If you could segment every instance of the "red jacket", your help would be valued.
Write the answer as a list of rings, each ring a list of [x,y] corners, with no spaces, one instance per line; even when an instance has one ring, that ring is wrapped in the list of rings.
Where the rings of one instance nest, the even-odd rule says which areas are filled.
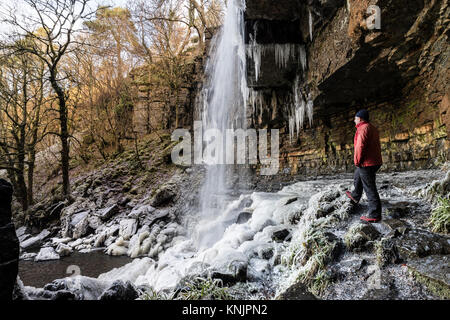
[[[356,166],[360,167],[364,167],[382,165],[381,147],[378,129],[370,123],[364,121],[356,125],[357,130],[355,135],[354,142],[354,162]]]

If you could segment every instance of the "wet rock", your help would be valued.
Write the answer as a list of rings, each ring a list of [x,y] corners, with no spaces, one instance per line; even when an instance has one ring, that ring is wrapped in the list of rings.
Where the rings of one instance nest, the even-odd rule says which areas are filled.
[[[237,224],[242,224],[247,222],[252,217],[252,213],[250,212],[241,212],[238,217],[236,221]]]
[[[425,257],[430,255],[441,254],[450,254],[450,237],[437,234],[427,231],[419,229],[413,229],[408,232],[400,238],[396,240],[396,244],[402,257],[408,258]]]
[[[66,203],[64,202],[58,202],[49,208],[49,213],[48,218],[51,219],[59,218],[64,207],[65,207]]]
[[[350,251],[364,251],[370,248],[370,246],[368,246],[368,242],[375,240],[381,235],[375,228],[375,227],[370,224],[355,223],[357,224],[352,225],[348,231],[345,235],[344,239],[347,247]]]
[[[411,202],[403,201],[390,201],[386,206],[386,215],[394,219],[404,218],[404,217],[408,215],[412,212],[417,208],[417,204]]]
[[[175,193],[169,186],[165,186],[156,191],[156,193],[151,202],[151,206],[156,207],[161,207],[166,205],[170,203],[174,198],[176,194]]]
[[[434,294],[442,299],[450,299],[450,256],[446,255],[432,255],[425,258],[414,258],[407,262],[407,266],[413,273],[416,279],[423,284]]]
[[[339,262],[336,266],[336,267],[340,272],[349,273],[354,273],[362,269],[367,263],[368,262],[364,259],[358,258],[351,258],[353,259],[344,260]]]
[[[39,261],[57,260],[61,258],[60,257],[59,254],[55,252],[55,250],[51,247],[46,247],[41,249],[35,258],[34,261],[38,262]]]
[[[105,208],[99,212],[98,211],[98,215],[102,221],[106,221],[108,220],[115,215],[119,213],[119,206],[116,204],[113,205],[107,208]]]
[[[325,204],[327,205],[322,206],[318,209],[316,214],[317,218],[325,217],[326,216],[330,214],[336,209],[334,205],[330,204]]]
[[[272,240],[276,241],[277,242],[281,242],[285,241],[286,238],[290,235],[290,231],[287,229],[280,229],[282,230],[275,231],[272,235]]]
[[[152,213],[156,210],[154,207],[146,205],[142,206],[140,206],[135,208],[128,214],[128,218],[137,219],[139,219],[148,215]]]
[[[138,225],[138,223],[136,219],[125,219],[120,221],[120,225],[119,234],[124,240],[128,240],[136,233]]]
[[[137,299],[139,295],[137,290],[130,281],[124,282],[119,280],[114,282],[105,292],[101,293],[103,294],[99,297],[99,300],[112,301],[117,301],[121,300],[126,301],[133,300]]]
[[[170,213],[170,210],[168,209],[159,209],[150,214],[151,215],[145,216],[145,217],[141,224],[150,227],[154,224],[169,217]]]
[[[395,264],[403,262],[400,258],[397,247],[394,240],[387,238],[383,238],[375,244],[377,262],[380,267],[384,267],[390,264]]]
[[[316,298],[312,293],[311,294],[304,283],[298,282],[293,285],[292,285],[278,296],[275,300],[318,300],[317,296]]]
[[[410,228],[410,226],[404,221],[396,219],[386,219],[382,221],[382,224],[388,228],[391,233],[392,231],[392,235],[396,236],[405,234]]]
[[[36,236],[28,239],[21,243],[20,242],[20,247],[25,250],[31,249],[39,247],[48,236],[50,236],[51,233],[47,230],[46,229],[44,230]]]
[[[285,204],[286,205],[288,205],[298,200],[298,197],[296,197],[294,198],[288,199]]]

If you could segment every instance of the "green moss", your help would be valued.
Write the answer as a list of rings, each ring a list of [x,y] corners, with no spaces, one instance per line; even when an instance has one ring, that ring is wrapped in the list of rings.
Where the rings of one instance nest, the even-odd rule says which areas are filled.
[[[427,277],[421,274],[414,269],[410,267],[409,268],[412,272],[413,275],[416,280],[417,281],[422,284],[434,295],[442,299],[446,299],[446,300],[450,299],[450,288],[445,284],[438,280]]]

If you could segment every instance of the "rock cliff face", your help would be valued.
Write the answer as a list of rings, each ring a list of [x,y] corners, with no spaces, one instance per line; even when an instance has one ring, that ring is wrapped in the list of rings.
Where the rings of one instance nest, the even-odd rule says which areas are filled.
[[[429,167],[448,159],[450,153],[449,133],[450,129],[449,114],[449,6],[447,0],[403,1],[371,0],[320,0],[299,1],[293,0],[247,0],[246,16],[249,52],[249,81],[255,97],[249,121],[257,127],[280,128],[281,139],[282,165],[287,173],[310,174],[347,171],[353,168],[352,160],[354,127],[353,119],[357,109],[366,108],[371,114],[371,121],[380,129],[385,169],[403,170]],[[307,110],[295,106],[295,90],[315,108],[311,125],[306,123],[298,133],[293,131],[296,107],[305,119]],[[381,29],[370,29],[372,12],[367,10],[372,4],[380,7]],[[307,57],[302,56],[302,46]],[[301,63],[306,58],[306,67]],[[289,118],[292,126],[289,131]],[[280,59],[287,62],[278,63]]]

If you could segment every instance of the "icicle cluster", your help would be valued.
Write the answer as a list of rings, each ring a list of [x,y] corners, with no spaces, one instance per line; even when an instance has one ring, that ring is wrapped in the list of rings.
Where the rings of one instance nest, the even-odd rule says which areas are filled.
[[[278,67],[282,69],[286,68],[290,60],[294,59],[297,54],[298,58],[298,61],[301,66],[303,71],[307,70],[306,69],[307,63],[306,51],[303,45],[288,43],[290,44],[258,44],[256,41],[256,36],[250,34],[250,41],[247,47],[247,55],[254,61],[255,77],[257,82],[259,78],[261,73],[261,68],[262,56],[266,54],[269,51],[273,51],[275,56],[275,62]]]
[[[307,117],[309,121],[310,126],[312,126],[313,116],[313,102],[310,94],[308,97],[308,101],[306,102],[300,90],[299,77],[297,76],[294,82],[293,89],[293,94],[294,100],[290,111],[289,120],[289,135],[291,144],[296,133],[297,138],[298,137],[300,130],[304,127],[305,117]]]

